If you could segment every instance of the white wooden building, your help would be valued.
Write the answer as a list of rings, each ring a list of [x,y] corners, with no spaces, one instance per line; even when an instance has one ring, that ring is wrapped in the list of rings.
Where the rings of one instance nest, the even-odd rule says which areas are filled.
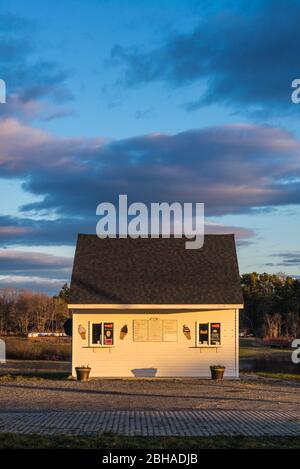
[[[93,235],[79,235],[74,262],[69,307],[73,313],[72,354],[72,373],[75,377],[75,366],[90,365],[92,377],[210,377],[210,365],[226,365],[225,378],[237,378],[239,374],[239,311],[243,304],[234,239],[233,235],[206,235],[203,248],[196,250],[185,250],[184,239],[169,238],[143,239],[119,238],[102,240]]]

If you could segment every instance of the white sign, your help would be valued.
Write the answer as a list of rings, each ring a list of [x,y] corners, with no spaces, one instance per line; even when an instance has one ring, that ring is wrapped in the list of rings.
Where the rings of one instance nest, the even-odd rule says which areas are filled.
[[[6,102],[6,85],[4,80],[0,79],[0,104],[5,104]]]

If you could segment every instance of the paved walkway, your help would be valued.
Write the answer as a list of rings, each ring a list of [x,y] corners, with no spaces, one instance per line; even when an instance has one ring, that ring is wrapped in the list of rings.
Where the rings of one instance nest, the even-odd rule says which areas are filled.
[[[0,432],[49,434],[92,435],[98,435],[104,432],[111,432],[126,435],[165,436],[196,436],[231,435],[260,436],[264,435],[289,436],[300,436],[300,415],[296,418],[294,412],[289,411],[211,410],[177,410],[175,411],[105,411],[89,412],[85,411],[69,412],[0,412]]]

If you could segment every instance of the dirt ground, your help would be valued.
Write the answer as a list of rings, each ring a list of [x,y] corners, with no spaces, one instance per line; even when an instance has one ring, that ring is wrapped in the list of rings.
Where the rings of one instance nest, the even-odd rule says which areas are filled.
[[[189,379],[94,379],[87,383],[82,383],[67,379],[40,379],[26,377],[14,379],[8,379],[4,377],[0,379],[0,411],[25,410],[29,411],[54,410],[106,410],[121,409],[126,410],[159,409],[163,410],[174,409],[205,409],[286,410],[300,412],[300,383],[286,382],[257,378],[251,375],[243,375],[241,380],[218,382],[213,382],[209,380]]]

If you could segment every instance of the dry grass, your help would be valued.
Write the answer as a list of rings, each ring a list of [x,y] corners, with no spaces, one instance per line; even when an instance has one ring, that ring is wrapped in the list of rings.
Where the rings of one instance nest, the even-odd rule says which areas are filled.
[[[298,381],[300,382],[300,374],[284,373],[275,373],[266,371],[264,372],[256,372],[257,375],[266,378],[270,378],[279,380]]]
[[[5,374],[0,374],[0,383],[15,382],[19,382],[23,384],[24,380],[31,382],[38,382],[58,380],[73,380],[72,376],[68,373],[62,372],[37,372],[31,373],[29,372],[22,374],[13,374],[9,373]]]
[[[7,359],[26,360],[40,360],[63,361],[67,361],[71,360],[71,338],[53,337],[39,337],[35,338],[13,337],[2,337],[6,343],[6,355]]]

